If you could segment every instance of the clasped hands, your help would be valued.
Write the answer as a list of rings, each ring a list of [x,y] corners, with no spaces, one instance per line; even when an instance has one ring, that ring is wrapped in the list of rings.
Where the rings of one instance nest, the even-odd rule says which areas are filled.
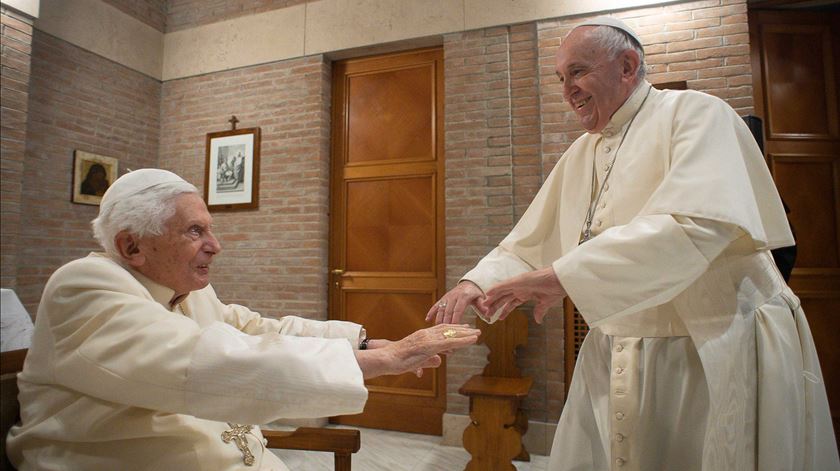
[[[466,280],[461,282],[443,296],[429,310],[426,317],[427,322],[434,320],[436,324],[460,323],[467,306],[473,306],[486,321],[498,313],[498,320],[503,319],[518,306],[529,301],[535,301],[534,316],[537,323],[541,323],[550,308],[560,303],[566,296],[566,292],[555,275],[553,268],[548,267],[516,276],[497,284],[485,293],[475,284]]]
[[[365,378],[414,372],[417,376],[421,376],[424,368],[435,368],[442,363],[441,355],[475,343],[481,331],[460,323],[467,306],[473,306],[485,320],[498,313],[498,319],[503,319],[518,306],[528,301],[535,300],[534,316],[537,323],[541,323],[549,308],[560,303],[567,295],[551,267],[546,268],[526,273],[498,283],[485,294],[478,286],[469,281],[463,281],[443,296],[427,311],[426,322],[434,320],[435,326],[419,330],[400,340],[394,341],[377,339],[369,341],[367,350],[356,351],[356,357]]]

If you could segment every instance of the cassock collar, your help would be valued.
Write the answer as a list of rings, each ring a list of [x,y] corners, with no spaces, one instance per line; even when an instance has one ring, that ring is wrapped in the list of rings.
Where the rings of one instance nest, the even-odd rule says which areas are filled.
[[[600,133],[608,137],[619,133],[640,108],[651,86],[646,80],[642,80],[637,87],[613,115],[607,124]]]
[[[143,285],[149,292],[153,299],[168,310],[172,311],[177,304],[185,300],[189,294],[179,296],[178,299],[174,299],[175,295],[175,291],[152,280],[136,270],[118,260],[113,260],[118,264],[125,269]],[[90,255],[107,256],[104,254],[100,254],[94,253]]]

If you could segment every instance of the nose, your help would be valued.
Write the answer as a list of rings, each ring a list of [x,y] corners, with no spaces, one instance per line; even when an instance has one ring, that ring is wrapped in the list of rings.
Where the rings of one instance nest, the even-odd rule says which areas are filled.
[[[574,90],[577,88],[572,78],[566,78],[562,83],[562,94],[565,100],[568,102]]]
[[[205,234],[206,238],[204,246],[204,251],[214,255],[219,253],[221,251],[221,247],[220,243],[213,233],[208,230]]]

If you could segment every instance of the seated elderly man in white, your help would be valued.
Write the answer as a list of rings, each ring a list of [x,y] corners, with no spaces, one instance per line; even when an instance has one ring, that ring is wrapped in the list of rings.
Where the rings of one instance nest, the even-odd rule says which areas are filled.
[[[118,179],[103,196],[98,217],[93,222],[94,234],[106,251],[68,263],[53,274],[46,286],[37,314],[32,345],[19,380],[22,424],[9,431],[7,454],[18,469],[117,470],[287,470],[281,461],[264,446],[259,428],[248,424],[263,424],[282,418],[308,418],[361,412],[368,397],[363,378],[422,370],[440,364],[439,353],[475,343],[479,331],[460,325],[446,325],[420,330],[399,341],[365,340],[363,326],[341,321],[320,322],[289,316],[278,319],[264,318],[243,306],[222,304],[209,284],[210,263],[221,248],[211,229],[211,217],[196,188],[173,173],[153,168],[131,172]],[[246,447],[222,440],[223,433],[232,429],[248,431]]]

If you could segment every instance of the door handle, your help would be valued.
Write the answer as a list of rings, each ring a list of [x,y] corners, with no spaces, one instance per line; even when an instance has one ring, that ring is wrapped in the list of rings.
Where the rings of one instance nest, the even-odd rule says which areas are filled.
[[[340,288],[340,279],[341,275],[345,272],[341,269],[333,269],[330,273],[336,277],[334,283],[336,288]]]

